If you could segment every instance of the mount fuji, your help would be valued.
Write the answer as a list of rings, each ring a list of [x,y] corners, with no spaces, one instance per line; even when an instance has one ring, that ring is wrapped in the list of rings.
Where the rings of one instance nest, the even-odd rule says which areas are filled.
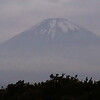
[[[39,52],[44,51],[47,49],[48,49],[50,53],[51,49],[55,49],[59,50],[61,48],[67,48],[71,46],[89,46],[98,45],[100,42],[100,37],[87,30],[76,25],[72,23],[66,19],[60,18],[49,18],[51,19],[47,19],[36,25],[28,30],[25,31],[9,40],[2,44],[0,49],[4,52],[5,50],[8,54],[8,51],[12,53],[15,52],[24,52],[25,54],[31,50],[31,51],[36,53],[39,49]],[[61,52],[60,50],[59,54]]]
[[[69,72],[69,71],[73,73],[75,72],[79,73],[83,72],[84,73],[91,73],[100,71],[100,37],[89,31],[75,24],[74,24],[66,19],[62,18],[50,18],[45,20],[25,31],[5,42],[0,45],[0,66],[1,66],[0,70],[3,71],[7,70],[10,74],[11,72],[9,71],[20,71],[24,73],[25,72],[32,71],[36,73],[40,73],[55,72]],[[29,79],[31,76],[20,75],[13,79],[17,79],[21,77],[20,76],[25,79],[25,78]],[[42,74],[41,77],[43,76]]]

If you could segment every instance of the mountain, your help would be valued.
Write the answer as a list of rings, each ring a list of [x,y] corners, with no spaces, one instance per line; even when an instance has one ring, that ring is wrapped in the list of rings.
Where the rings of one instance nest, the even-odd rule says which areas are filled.
[[[2,44],[1,45],[1,51],[9,53],[8,52],[8,51],[12,53],[13,52],[24,52],[25,55],[28,52],[36,51],[33,53],[37,54],[35,53],[39,50],[38,54],[39,53],[46,50],[47,48],[49,51],[49,53],[52,49],[56,50],[55,49],[59,50],[61,48],[67,48],[69,46],[77,46],[81,45],[86,46],[95,45],[96,43],[96,45],[100,43],[100,37],[97,36],[91,32],[72,23],[66,19],[60,18],[49,18],[51,19],[47,19],[36,25],[28,30],[25,31],[9,40]]]
[[[5,69],[11,70],[28,71],[43,72],[69,72],[77,72],[79,73],[84,72],[82,73],[89,72],[93,72],[93,70],[97,71],[100,70],[99,65],[100,67],[100,52],[99,54],[100,48],[100,37],[89,31],[75,24],[74,24],[66,19],[60,18],[50,18],[45,20],[44,20],[40,23],[23,32],[16,36],[5,42],[0,45],[0,66],[2,66],[0,69],[3,70],[7,70]]]

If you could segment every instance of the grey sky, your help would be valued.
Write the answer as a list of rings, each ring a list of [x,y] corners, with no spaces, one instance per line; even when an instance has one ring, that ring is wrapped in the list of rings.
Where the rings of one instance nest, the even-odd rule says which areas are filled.
[[[90,30],[99,35],[100,35],[100,0],[0,0],[0,42],[4,41],[21,32],[24,30],[25,30],[37,23],[44,19],[52,17],[62,17],[66,18],[75,23]]]

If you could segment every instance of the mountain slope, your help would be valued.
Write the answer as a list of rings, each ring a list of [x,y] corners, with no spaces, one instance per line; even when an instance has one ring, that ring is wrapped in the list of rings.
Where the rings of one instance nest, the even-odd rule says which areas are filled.
[[[35,26],[26,31],[25,31],[9,40],[3,44],[2,43],[3,52],[5,47],[5,51],[6,50],[8,49],[10,51],[11,51],[19,49],[24,50],[30,49],[30,50],[34,48],[34,49],[36,48],[40,48],[40,46],[42,50],[43,47],[48,47],[48,46],[52,48],[53,48],[58,45],[58,47],[64,45],[65,47],[69,45],[88,45],[99,44],[100,42],[100,37],[97,36],[91,32],[76,25],[70,22],[66,19],[58,18],[50,18],[52,19],[47,19],[43,21]]]
[[[13,70],[19,70],[23,71],[23,70],[27,71],[27,70],[31,71],[32,70],[38,72],[53,72],[51,71],[58,72],[64,72],[62,71],[69,72],[83,72],[83,73],[87,72],[91,72],[100,70],[99,65],[100,67],[100,52],[99,54],[100,48],[100,37],[85,29],[77,25],[72,23],[66,19],[60,18],[51,18],[43,21],[35,26],[30,28],[30,29],[25,31],[2,44],[0,46],[0,66],[2,66],[0,69],[1,70],[6,70],[4,69]],[[25,76],[27,75],[22,75]]]

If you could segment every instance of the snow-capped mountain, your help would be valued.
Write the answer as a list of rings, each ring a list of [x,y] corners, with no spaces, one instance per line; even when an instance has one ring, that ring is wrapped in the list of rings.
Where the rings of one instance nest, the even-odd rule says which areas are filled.
[[[56,42],[58,38],[58,41],[63,40],[61,41],[66,41],[71,40],[72,42],[74,38],[74,41],[78,41],[78,40],[82,41],[86,41],[87,40],[92,41],[96,39],[97,41],[99,38],[99,37],[85,29],[78,26],[72,23],[66,19],[60,18],[49,18],[51,19],[47,19],[38,24],[26,31],[25,31],[19,35],[14,38],[14,39],[18,37],[21,37],[21,34],[23,38],[22,39],[24,38],[27,40],[29,36],[29,40],[31,38],[37,40],[50,41],[55,40]],[[25,37],[26,35],[26,38]]]
[[[11,51],[15,49],[16,50],[18,49],[20,51],[19,49],[26,50],[27,52],[27,48],[29,51],[32,47],[32,51],[34,49],[46,47],[50,47],[51,45],[51,48],[58,46],[59,49],[59,47],[64,45],[65,47],[69,45],[70,44],[74,45],[76,42],[76,45],[88,45],[99,44],[100,42],[100,37],[99,37],[91,32],[72,23],[66,19],[60,18],[51,18],[47,19],[36,25],[16,36],[2,44],[3,52],[5,47],[6,49],[4,50],[9,50]]]
[[[99,65],[100,67],[100,52],[99,54],[100,48],[100,37],[87,30],[75,24],[74,24],[66,19],[60,18],[51,18],[44,20],[38,24],[23,32],[9,40],[5,42],[0,45],[0,66],[2,66],[0,69],[1,70],[8,69],[15,70],[32,70],[38,72],[47,72],[48,70],[52,72],[52,71],[57,72],[62,72],[66,71],[79,72],[79,70],[81,74],[82,70],[84,73],[85,71],[90,72],[94,70],[95,68],[96,71],[100,70]]]
[[[65,35],[69,33],[69,31],[80,31],[80,28],[76,25],[73,24],[66,19],[58,18],[53,18],[45,20],[44,21],[34,27],[35,28],[33,28],[29,30],[33,31],[36,36],[37,34],[40,35],[47,35],[52,39],[57,38],[55,37],[59,35],[62,36],[65,34]]]

